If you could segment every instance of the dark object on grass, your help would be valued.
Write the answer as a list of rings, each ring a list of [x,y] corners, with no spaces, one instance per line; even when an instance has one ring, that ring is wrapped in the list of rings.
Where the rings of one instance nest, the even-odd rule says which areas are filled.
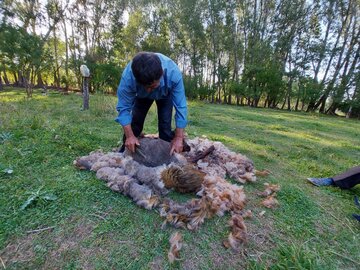
[[[140,145],[136,147],[135,153],[131,153],[127,148],[125,151],[125,156],[130,155],[133,159],[139,163],[148,167],[154,167],[159,166],[164,164],[168,165],[172,162],[178,161],[174,155],[170,155],[171,145],[170,143],[161,139],[153,139],[147,137],[139,139]]]

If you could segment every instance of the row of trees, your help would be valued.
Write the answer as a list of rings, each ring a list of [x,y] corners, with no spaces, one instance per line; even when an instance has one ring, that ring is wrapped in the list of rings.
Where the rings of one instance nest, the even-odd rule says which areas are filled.
[[[286,109],[313,111],[332,114],[340,110],[354,116],[360,116],[360,0],[226,0],[114,0],[49,0],[45,3],[38,0],[28,0],[18,1],[5,0],[1,3],[0,56],[0,84],[13,82],[19,86],[48,85],[66,90],[80,86],[79,66],[86,62],[92,73],[92,90],[114,92],[118,84],[122,68],[139,51],[158,51],[170,56],[178,63],[183,72],[188,97],[208,100],[212,102]]]

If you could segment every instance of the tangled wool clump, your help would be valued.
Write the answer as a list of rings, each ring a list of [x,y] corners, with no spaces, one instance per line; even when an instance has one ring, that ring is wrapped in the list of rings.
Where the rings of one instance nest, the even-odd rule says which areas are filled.
[[[203,184],[202,189],[196,194],[202,197],[206,197],[210,203],[210,211],[215,214],[219,216],[223,216],[225,212],[230,211],[234,213],[239,213],[244,208],[246,199],[245,193],[242,186],[235,185],[228,182],[224,179],[216,176],[207,176]]]
[[[234,250],[238,250],[241,244],[247,242],[247,228],[245,224],[242,216],[238,214],[233,214],[229,222],[230,228],[231,226],[231,231],[229,235],[227,240],[224,240],[223,245],[227,248],[231,247]]]
[[[245,156],[231,151],[220,142],[213,142],[209,140],[204,138],[199,138],[197,137],[192,140],[189,140],[188,143],[192,150],[184,156],[191,158],[196,156],[200,152],[204,151],[214,145],[215,150],[210,154],[203,159],[198,161],[197,164],[200,170],[212,176],[217,176],[223,178],[227,175],[237,181],[243,184],[247,182],[252,182],[256,181],[255,171],[253,162]]]

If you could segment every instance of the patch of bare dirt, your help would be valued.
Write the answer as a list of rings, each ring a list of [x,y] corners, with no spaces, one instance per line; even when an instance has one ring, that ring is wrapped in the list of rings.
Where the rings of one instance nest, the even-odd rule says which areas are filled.
[[[0,257],[4,263],[5,267],[9,267],[20,264],[29,268],[33,265],[36,258],[36,247],[39,242],[43,246],[47,246],[44,265],[42,265],[42,269],[60,269],[65,267],[68,262],[68,259],[75,259],[82,269],[92,269],[94,268],[89,260],[90,257],[94,256],[98,257],[102,254],[108,253],[107,246],[101,245],[89,248],[84,245],[84,241],[90,237],[97,223],[89,219],[72,218],[61,227],[57,227],[53,230],[51,230],[27,234],[23,237],[10,240],[8,245],[4,249],[0,251]]]
[[[38,236],[29,234],[30,235],[23,236],[25,237],[15,239],[8,244],[4,249],[0,251],[0,256],[3,261],[5,267],[12,264],[19,263],[26,263],[30,261],[34,258],[35,254],[34,250],[33,249],[33,243],[34,239]]]

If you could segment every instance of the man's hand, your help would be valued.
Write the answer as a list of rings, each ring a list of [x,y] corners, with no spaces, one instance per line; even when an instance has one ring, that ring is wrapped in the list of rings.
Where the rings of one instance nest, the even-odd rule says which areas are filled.
[[[125,147],[131,151],[133,153],[135,152],[136,146],[138,146],[140,145],[139,141],[135,136],[133,132],[130,123],[129,125],[123,126],[124,133],[126,138],[125,143]]]
[[[127,138],[126,137],[125,146],[125,147],[129,149],[132,153],[135,153],[136,146],[140,146],[139,140],[134,136],[132,136]]]
[[[171,143],[171,149],[170,154],[171,156],[174,152],[179,153],[183,151],[183,138],[181,137],[174,137],[174,138]]]
[[[176,128],[175,133],[175,135],[172,141],[171,142],[171,148],[170,155],[171,155],[175,152],[179,153],[183,151],[183,145],[184,133],[184,129],[182,128]]]

